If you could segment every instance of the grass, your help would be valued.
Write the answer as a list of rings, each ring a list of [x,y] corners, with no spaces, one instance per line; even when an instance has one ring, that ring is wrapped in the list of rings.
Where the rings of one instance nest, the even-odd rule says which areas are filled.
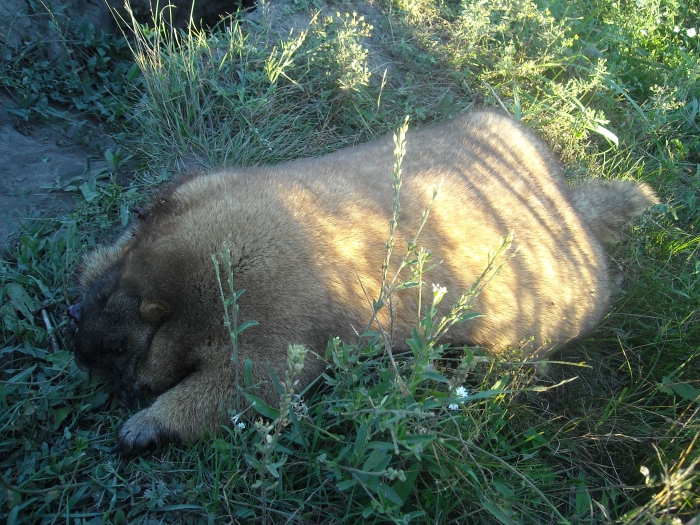
[[[81,109],[130,127],[119,152],[109,152],[109,169],[63,185],[76,194],[78,209],[70,216],[28,225],[3,256],[1,305],[0,452],[0,511],[8,523],[254,523],[370,522],[379,523],[680,523],[697,517],[700,416],[700,122],[698,103],[700,96],[700,19],[691,1],[658,0],[618,3],[610,0],[461,2],[385,0],[370,4],[328,6],[312,18],[313,4],[289,4],[287,15],[312,20],[292,33],[274,26],[283,16],[266,10],[248,21],[226,20],[219,32],[178,34],[133,24],[128,40],[140,72],[125,89],[104,94],[106,107],[125,109],[118,120],[91,104]],[[633,226],[630,239],[610,253],[623,278],[613,310],[593,337],[572,349],[541,378],[515,358],[496,362],[483,349],[449,350],[427,337],[414,340],[410,354],[386,356],[380,337],[369,337],[356,344],[332,339],[327,352],[331,370],[317,394],[291,392],[300,349],[290,348],[290,378],[279,378],[281,407],[258,406],[260,413],[196,444],[168,447],[151,456],[124,463],[109,453],[117,430],[133,407],[106,386],[76,369],[63,336],[65,306],[72,300],[71,274],[82,252],[127,223],[130,208],[146,199],[150,187],[165,181],[182,160],[199,166],[261,164],[320,154],[394,130],[408,113],[413,124],[443,118],[475,105],[500,105],[541,133],[565,162],[570,178],[598,177],[644,179],[658,191],[663,204]],[[25,96],[15,68],[4,67],[3,80],[33,117],[43,95],[51,108],[50,88],[39,83],[34,98]],[[106,37],[104,51],[131,72],[118,39]],[[136,178],[120,185],[127,151],[141,167]],[[51,66],[26,63],[25,77],[44,78]],[[422,257],[418,243],[407,259],[419,276]],[[71,71],[57,71],[62,82],[74,82]],[[429,313],[418,333],[429,333]]]

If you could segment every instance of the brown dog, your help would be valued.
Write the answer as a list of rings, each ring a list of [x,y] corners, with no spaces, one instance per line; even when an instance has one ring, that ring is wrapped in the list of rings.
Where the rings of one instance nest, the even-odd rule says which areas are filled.
[[[239,322],[259,321],[240,335],[240,361],[252,360],[254,380],[264,382],[259,394],[271,405],[280,398],[271,383],[268,366],[284,378],[287,343],[301,343],[322,355],[330,334],[350,341],[371,317],[371,299],[378,297],[393,199],[391,177],[394,159],[392,139],[387,138],[321,157],[270,167],[222,170],[181,180],[158,197],[137,225],[110,246],[99,248],[84,258],[79,277],[82,299],[70,309],[78,325],[75,348],[77,363],[134,391],[157,395],[154,403],[131,418],[120,431],[117,450],[130,455],[171,439],[196,440],[205,428],[216,429],[237,392],[230,339],[223,323],[223,308],[211,256],[229,244],[236,288],[245,290],[239,301]],[[416,231],[436,186],[443,184],[419,240],[439,263],[424,279],[447,288],[442,315],[485,269],[489,253],[498,248],[498,239],[514,230],[517,253],[476,300],[475,309],[485,316],[454,326],[449,337],[450,342],[491,347],[494,351],[521,345],[526,357],[541,356],[593,330],[609,309],[611,290],[604,242],[614,240],[624,223],[656,202],[650,187],[632,182],[598,182],[569,188],[556,158],[541,141],[510,118],[492,113],[474,113],[408,133],[396,251],[401,255]],[[418,318],[417,287],[399,292],[394,303],[394,340],[403,343]],[[307,385],[324,370],[326,362],[310,351],[300,382]],[[389,324],[385,307],[377,318],[385,327]]]

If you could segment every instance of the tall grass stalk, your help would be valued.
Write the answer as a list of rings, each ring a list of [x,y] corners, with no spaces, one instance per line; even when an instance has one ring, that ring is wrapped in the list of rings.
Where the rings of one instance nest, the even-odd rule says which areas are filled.
[[[225,240],[222,250],[218,255],[214,254],[212,256],[216,277],[224,310],[223,320],[224,326],[230,334],[232,349],[232,361],[235,367],[235,379],[237,388],[241,385],[240,378],[240,363],[238,349],[239,348],[238,341],[239,334],[248,328],[259,324],[254,320],[250,320],[238,325],[238,300],[246,290],[236,290],[234,286],[234,275],[231,260],[231,255],[230,248]],[[224,266],[226,280],[228,287],[228,296],[224,291],[221,276],[220,263]],[[236,414],[240,414],[240,407],[239,396],[237,395],[235,401],[235,410]]]

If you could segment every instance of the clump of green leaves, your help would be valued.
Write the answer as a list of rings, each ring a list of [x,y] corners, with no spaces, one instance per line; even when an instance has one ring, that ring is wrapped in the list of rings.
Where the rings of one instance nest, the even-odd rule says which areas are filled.
[[[19,109],[8,108],[10,112],[26,121],[33,117],[51,118],[67,116],[66,109],[96,116],[108,122],[124,121],[128,95],[138,89],[139,69],[135,64],[125,38],[116,36],[104,31],[98,31],[85,17],[78,23],[71,20],[60,8],[50,12],[44,4],[34,15],[38,21],[48,22],[51,42],[39,40],[25,41],[23,47],[16,49],[6,48],[0,59],[0,81],[19,104]]]

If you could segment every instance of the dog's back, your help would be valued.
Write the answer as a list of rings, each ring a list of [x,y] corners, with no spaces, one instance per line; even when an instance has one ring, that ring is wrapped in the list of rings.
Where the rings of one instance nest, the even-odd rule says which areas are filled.
[[[434,187],[442,186],[418,243],[432,251],[437,266],[424,276],[425,283],[438,283],[448,289],[441,314],[478,278],[501,239],[513,230],[517,253],[478,298],[474,309],[485,316],[455,327],[450,338],[455,342],[479,344],[496,350],[528,342],[527,351],[539,356],[593,330],[608,310],[610,298],[607,255],[599,232],[640,213],[653,202],[653,194],[647,187],[623,182],[614,183],[616,207],[590,196],[595,183],[583,188],[569,188],[555,155],[535,136],[509,118],[492,113],[476,113],[408,133],[407,152],[403,162],[400,216],[392,269],[396,267],[406,248],[405,240],[412,239],[431,198]],[[314,261],[324,261],[311,271],[333,298],[335,319],[356,327],[371,314],[368,297],[377,298],[393,197],[390,179],[393,163],[393,142],[388,138],[327,156],[260,170],[250,181],[254,186],[278,183],[275,198],[308,237],[306,248]],[[419,315],[415,290],[402,292],[395,310],[395,341],[403,342]],[[386,310],[379,317],[385,328],[390,325]],[[349,329],[338,335],[353,336]]]

